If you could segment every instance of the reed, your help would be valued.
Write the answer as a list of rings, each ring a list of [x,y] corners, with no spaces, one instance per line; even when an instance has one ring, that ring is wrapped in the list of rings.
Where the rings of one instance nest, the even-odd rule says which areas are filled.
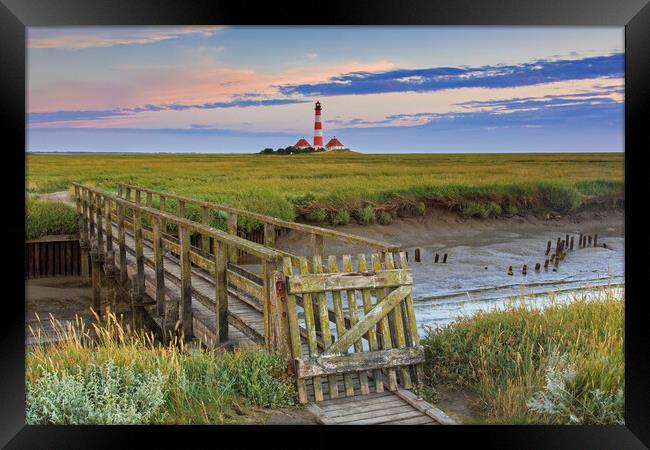
[[[447,327],[429,330],[423,342],[427,358],[425,371],[429,388],[444,385],[465,388],[477,394],[483,416],[480,420],[491,423],[620,423],[623,419],[622,393],[624,388],[624,300],[613,289],[607,288],[596,292],[576,294],[570,303],[556,302],[543,309],[534,309],[523,304],[516,304],[503,311],[484,312],[459,320]]]

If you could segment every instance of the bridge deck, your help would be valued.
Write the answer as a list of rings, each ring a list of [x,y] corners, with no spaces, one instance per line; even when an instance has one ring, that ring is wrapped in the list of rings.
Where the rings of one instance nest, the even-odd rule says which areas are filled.
[[[307,380],[307,391],[310,402],[307,407],[322,424],[345,424],[358,425],[367,424],[408,425],[412,424],[433,425],[444,423],[454,423],[443,412],[423,401],[418,399],[410,392],[400,389],[396,392],[388,391],[385,381],[386,390],[378,394],[375,390],[374,383],[370,383],[370,395],[361,395],[358,375],[352,375],[355,396],[330,399],[327,382],[323,387],[324,401],[315,402],[311,380]],[[262,308],[257,300],[229,286],[228,310],[229,314],[229,341],[236,346],[263,343],[263,317]],[[191,280],[195,335],[209,346],[214,337],[215,325],[215,315],[212,309],[214,294],[214,283],[210,276],[200,269],[193,266]],[[165,296],[180,302],[180,268],[179,259],[166,252],[164,259],[165,279]],[[155,298],[155,288],[154,257],[151,243],[144,239],[145,277],[145,290],[148,297]],[[136,273],[134,236],[127,229],[125,236],[127,251],[127,268],[130,277]],[[113,247],[118,256],[117,227],[113,224]],[[338,375],[339,392],[344,392],[343,376]],[[303,338],[303,351],[308,352]],[[151,314],[154,318],[160,325],[160,319]],[[151,305],[150,310],[154,313],[155,306]],[[368,371],[368,376],[372,379],[372,374]]]

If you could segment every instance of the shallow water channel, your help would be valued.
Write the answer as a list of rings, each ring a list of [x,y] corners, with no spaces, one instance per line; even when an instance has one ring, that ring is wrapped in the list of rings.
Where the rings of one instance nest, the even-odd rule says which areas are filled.
[[[594,287],[611,285],[622,288],[624,284],[624,238],[620,230],[608,226],[589,230],[598,234],[598,247],[577,248],[578,234],[570,233],[574,238],[574,251],[568,251],[565,259],[560,262],[556,272],[550,264],[548,270],[544,270],[545,253],[548,240],[552,242],[552,254],[558,237],[564,238],[566,233],[560,234],[559,230],[494,231],[469,237],[442,238],[434,245],[421,247],[421,263],[414,262],[412,255],[410,265],[413,272],[414,282],[413,296],[419,331],[423,333],[427,326],[435,327],[447,325],[457,318],[492,309],[501,309],[513,302],[524,302],[531,307],[542,307],[553,301],[570,301],[575,291],[584,291]],[[443,254],[448,253],[447,263],[433,263],[435,253]],[[536,262],[542,266],[540,272],[534,272]],[[523,264],[528,266],[527,275],[522,274]],[[508,275],[508,266],[513,266],[513,275]],[[608,248],[601,247],[604,242]]]

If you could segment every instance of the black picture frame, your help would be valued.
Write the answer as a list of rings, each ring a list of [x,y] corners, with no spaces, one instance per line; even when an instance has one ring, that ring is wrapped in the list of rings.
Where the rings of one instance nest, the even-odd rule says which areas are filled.
[[[299,446],[334,445],[333,441],[316,439],[314,431],[336,436],[342,432],[329,427],[303,428],[259,427],[252,435],[247,427],[96,427],[25,426],[24,349],[24,306],[18,299],[24,296],[22,238],[24,234],[24,193],[18,192],[25,180],[25,159],[17,147],[25,144],[26,44],[26,27],[70,25],[165,25],[221,24],[244,25],[518,25],[625,26],[625,135],[626,245],[625,251],[626,285],[625,325],[626,385],[625,426],[562,426],[436,427],[418,430],[426,436],[411,437],[411,432],[373,428],[374,438],[394,437],[408,445],[452,445],[456,448],[473,440],[482,447],[515,448],[575,448],[598,449],[646,448],[650,443],[649,337],[644,314],[643,272],[645,263],[636,240],[648,241],[641,219],[634,219],[634,214],[641,214],[640,183],[645,173],[640,154],[650,149],[646,117],[650,116],[650,4],[645,0],[455,0],[436,1],[414,0],[400,2],[384,0],[370,2],[329,0],[315,10],[314,5],[222,1],[140,0],[0,0],[0,88],[2,101],[0,109],[5,140],[5,157],[11,160],[10,170],[3,171],[3,179],[10,183],[5,191],[5,261],[10,262],[2,272],[5,291],[0,339],[1,397],[0,444],[10,448],[117,448],[124,445],[135,446],[139,438],[159,440],[169,445],[228,445],[224,433],[238,433],[244,444],[253,438],[267,439],[266,433],[283,432],[284,437],[274,441],[289,447]],[[368,428],[346,428],[346,443],[355,437],[365,440]],[[151,446],[154,441],[145,441],[141,445]]]

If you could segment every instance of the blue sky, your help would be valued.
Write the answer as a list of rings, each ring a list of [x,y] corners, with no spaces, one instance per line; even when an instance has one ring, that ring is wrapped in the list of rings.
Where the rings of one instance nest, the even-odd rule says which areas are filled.
[[[302,137],[313,140],[313,104],[317,99],[323,104],[323,133],[326,141],[335,134],[345,145],[363,152],[472,152],[623,151],[624,54],[622,28],[508,27],[61,27],[28,29],[28,151],[256,152],[265,147],[287,147]]]

